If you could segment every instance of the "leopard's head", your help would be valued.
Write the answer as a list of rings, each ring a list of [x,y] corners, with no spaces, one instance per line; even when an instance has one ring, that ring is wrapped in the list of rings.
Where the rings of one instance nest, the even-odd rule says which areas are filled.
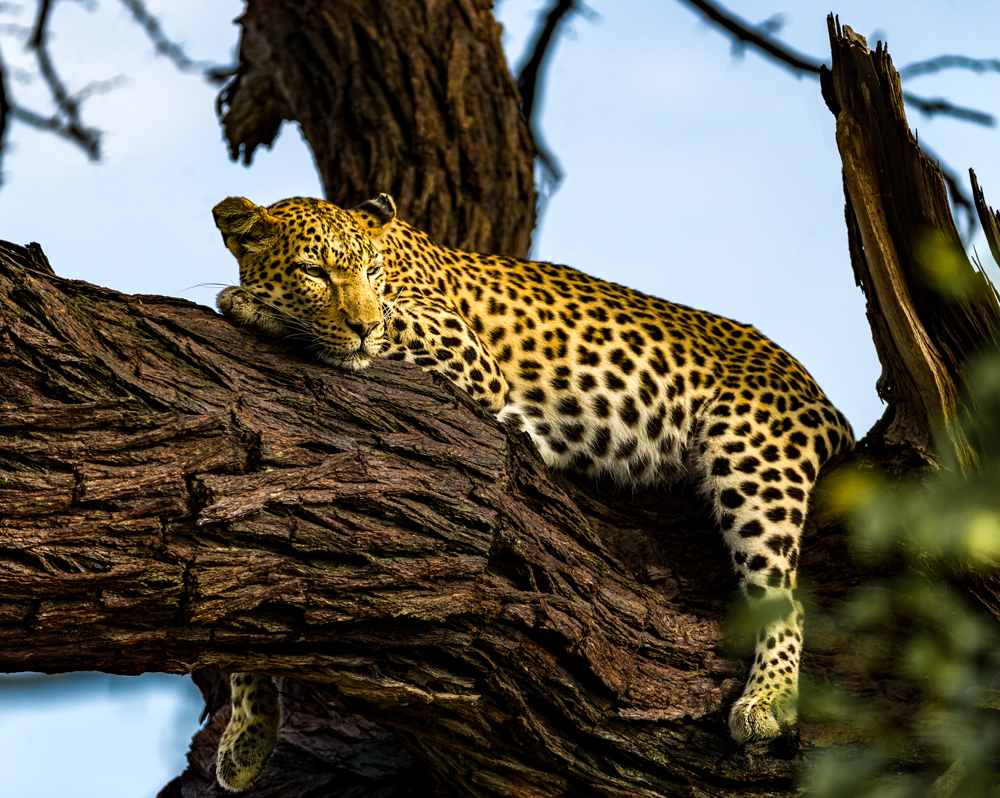
[[[226,198],[213,209],[213,216],[225,243],[239,261],[241,303],[230,302],[236,320],[266,330],[285,330],[311,338],[321,359],[333,365],[352,370],[362,369],[380,352],[386,337],[383,297],[386,279],[380,239],[391,229],[397,211],[391,196],[382,194],[353,210],[344,210],[322,200],[303,198],[285,199],[265,208],[242,198]]]

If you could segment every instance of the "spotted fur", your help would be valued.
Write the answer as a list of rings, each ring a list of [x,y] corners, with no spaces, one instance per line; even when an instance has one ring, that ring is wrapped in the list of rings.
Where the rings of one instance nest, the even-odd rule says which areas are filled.
[[[244,199],[227,198],[213,210],[224,240],[239,261],[241,284],[219,294],[218,306],[231,320],[274,336],[292,336],[332,365],[359,370],[377,356],[410,362],[444,374],[504,420],[528,432],[548,465],[633,486],[665,484],[681,477],[693,480],[712,506],[749,604],[767,608],[769,620],[761,621],[746,689],[731,709],[729,728],[737,743],[774,738],[795,724],[798,670],[802,643],[802,607],[794,596],[802,530],[811,488],[824,461],[854,445],[850,426],[797,361],[750,326],[598,280],[566,266],[463,252],[434,244],[426,235],[397,219],[392,199],[384,194],[349,212],[319,200],[295,198],[262,209]],[[246,686],[233,679],[234,705]]]

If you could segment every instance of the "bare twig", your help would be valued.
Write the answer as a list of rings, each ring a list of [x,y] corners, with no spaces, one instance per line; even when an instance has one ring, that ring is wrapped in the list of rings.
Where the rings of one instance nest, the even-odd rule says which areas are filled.
[[[539,188],[540,198],[542,203],[555,192],[564,175],[557,159],[544,141],[536,117],[538,87],[547,57],[556,38],[559,26],[574,13],[584,13],[590,11],[578,0],[557,0],[547,12],[539,15],[540,24],[530,48],[531,54],[521,67],[517,82],[521,97],[521,112],[530,129],[535,146],[538,160],[542,170],[542,184]]]
[[[911,78],[928,74],[933,74],[946,69],[963,69],[980,73],[989,71],[1000,72],[1000,59],[975,59],[960,55],[944,55],[910,64],[899,70],[901,80],[906,80]]]
[[[149,12],[142,0],[121,0],[122,4],[128,9],[137,23],[143,28],[154,45],[157,53],[166,57],[173,62],[178,71],[192,73],[201,73],[211,84],[222,84],[235,73],[235,66],[225,66],[209,61],[197,61],[190,58],[180,45],[169,39],[164,32],[157,18]]]
[[[818,77],[823,62],[796,52],[770,35],[775,26],[769,23],[759,26],[753,26],[720,6],[707,0],[681,0],[699,11],[713,24],[730,33],[736,41],[756,47],[765,55],[789,69],[794,73]],[[903,96],[906,102],[927,116],[944,115],[965,121],[990,126],[995,126],[995,118],[988,113],[955,105],[939,98],[929,100],[907,92]],[[967,235],[970,239],[975,225],[973,201],[955,175],[940,159],[925,148],[925,153],[938,163],[956,209],[965,212],[968,221]],[[956,56],[943,56],[938,59],[911,65],[910,69],[931,71],[929,64],[940,62],[938,68],[962,65],[966,68],[984,70],[999,62],[967,60],[980,66],[957,63],[964,57]]]
[[[805,55],[798,53],[769,35],[774,25],[754,26],[718,5],[704,0],[681,0],[699,11],[713,24],[729,32],[737,41],[754,46],[773,60],[797,73],[812,74],[818,76],[822,62]]]
[[[80,116],[80,101],[70,94],[56,71],[47,47],[48,22],[52,6],[51,0],[40,0],[35,24],[27,45],[28,49],[34,51],[40,72],[55,102],[56,112],[53,116],[47,117],[12,104],[12,117],[40,129],[56,133],[79,146],[91,160],[100,160],[100,130],[84,125]]]
[[[6,89],[6,74],[2,54],[0,54],[0,187],[3,182],[2,159],[5,152],[5,138],[7,130],[8,115],[10,110]]]
[[[985,112],[955,105],[941,98],[929,99],[922,98],[909,92],[903,92],[903,98],[907,104],[915,108],[926,116],[931,117],[938,114],[949,116],[960,120],[991,127],[996,125],[995,117]]]
[[[714,3],[703,0],[681,0],[704,14],[710,22],[730,33],[736,41],[756,47],[765,55],[796,73],[818,76],[822,62],[794,51],[786,45],[770,36],[775,27],[771,21],[758,26],[753,26]],[[905,101],[927,116],[944,115],[961,120],[989,126],[995,126],[995,118],[990,114],[974,109],[957,106],[941,98],[927,99],[908,92],[903,95]],[[980,71],[995,68],[1000,72],[1000,61],[968,59],[961,56],[942,56],[935,59],[914,64],[900,71],[902,77],[934,71],[942,68],[959,66]],[[912,70],[908,75],[902,75],[907,69]]]
[[[521,107],[522,115],[530,124],[533,117],[537,87],[542,68],[556,32],[563,19],[573,12],[578,10],[576,0],[557,0],[544,17],[544,20],[538,30],[531,46],[532,54],[521,68],[517,83],[522,98]]]

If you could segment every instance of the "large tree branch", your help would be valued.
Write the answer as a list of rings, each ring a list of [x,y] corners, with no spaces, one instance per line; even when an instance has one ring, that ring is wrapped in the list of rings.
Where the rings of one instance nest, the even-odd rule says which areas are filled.
[[[393,728],[414,755],[433,765],[438,782],[470,795],[581,793],[652,795],[698,777],[706,757],[725,757],[718,795],[766,794],[775,779],[790,784],[791,763],[778,759],[747,761],[727,738],[725,705],[740,690],[743,665],[718,655],[718,625],[731,585],[720,540],[688,495],[602,493],[550,477],[525,439],[508,437],[461,392],[415,369],[384,363],[361,375],[345,375],[289,355],[286,348],[254,339],[249,359],[247,335],[207,310],[178,300],[135,298],[55,278],[38,268],[37,252],[6,247],[1,278],[5,405],[0,409],[3,525],[0,537],[0,669],[186,672],[201,667],[260,671],[328,684],[333,704]],[[810,550],[809,564],[843,559],[835,538]],[[663,759],[664,750],[687,751],[683,757]],[[825,596],[845,589],[834,577]]]

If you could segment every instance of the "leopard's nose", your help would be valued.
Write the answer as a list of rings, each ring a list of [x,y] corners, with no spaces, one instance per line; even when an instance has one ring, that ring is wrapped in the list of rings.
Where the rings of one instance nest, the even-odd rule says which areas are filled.
[[[347,326],[359,336],[362,340],[368,336],[378,325],[378,322],[367,322],[361,321],[355,322],[351,321],[347,321]]]

